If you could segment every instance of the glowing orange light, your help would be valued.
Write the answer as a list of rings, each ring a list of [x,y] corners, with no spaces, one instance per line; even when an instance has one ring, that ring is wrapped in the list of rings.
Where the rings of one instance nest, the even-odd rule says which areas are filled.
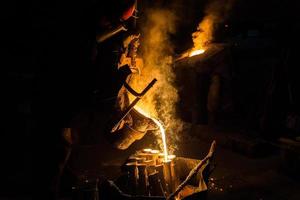
[[[143,152],[148,153],[152,151],[152,149],[143,149]]]
[[[165,130],[161,122],[156,119],[148,114],[149,113],[144,112],[140,107],[135,106],[134,108],[143,115],[147,117],[152,119],[159,128],[160,129],[163,145],[164,157],[164,161],[167,162],[168,160],[168,156],[166,140]]]
[[[195,50],[190,53],[189,56],[190,57],[201,54],[202,54],[206,51],[203,49],[198,49],[200,50]]]

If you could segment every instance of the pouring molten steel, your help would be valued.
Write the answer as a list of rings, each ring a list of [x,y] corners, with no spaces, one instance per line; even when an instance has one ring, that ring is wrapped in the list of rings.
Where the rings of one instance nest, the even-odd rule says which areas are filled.
[[[148,113],[144,112],[144,110],[137,106],[136,106],[133,108],[143,115],[153,120],[158,127],[159,127],[163,143],[164,159],[165,162],[169,161],[168,160],[168,154],[166,140],[165,130],[161,122],[155,118],[151,116]]]

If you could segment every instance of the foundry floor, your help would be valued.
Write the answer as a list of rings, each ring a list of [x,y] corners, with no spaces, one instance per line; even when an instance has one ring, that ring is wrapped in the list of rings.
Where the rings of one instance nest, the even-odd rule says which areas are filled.
[[[231,148],[227,141],[239,138],[239,141],[244,141],[234,133],[224,132],[221,130],[209,130],[204,127],[197,126],[186,132],[187,135],[177,143],[178,150],[174,154],[181,156],[198,159],[202,159],[206,154],[209,148],[211,140],[216,138],[217,146],[214,162],[216,167],[210,177],[208,197],[207,200],[300,200],[300,180],[295,180],[294,176],[288,175],[283,167],[284,161],[282,157],[281,152],[277,150],[263,154],[259,157],[251,155],[251,148],[242,153]],[[151,136],[145,136],[143,139],[137,142],[128,151],[132,151],[136,149],[147,147],[151,141]],[[81,163],[89,163],[92,156],[82,156]],[[97,147],[90,151],[90,155],[99,153]],[[18,199],[26,199],[24,198],[0,198],[9,200]],[[251,146],[251,141],[245,140],[249,142],[242,145],[246,147],[248,143]],[[248,156],[247,151],[250,151]],[[267,151],[265,148],[263,151]]]
[[[218,129],[211,130],[206,127],[196,126],[185,131],[186,135],[180,139],[177,144],[178,150],[174,153],[178,156],[181,156],[198,159],[202,159],[206,154],[209,148],[211,140],[215,139],[217,143],[216,155],[214,160],[216,167],[210,177],[208,197],[208,200],[300,200],[300,181],[292,178],[292,176],[287,174],[283,167],[284,161],[280,150],[275,150],[265,145],[256,145],[259,143],[256,140],[252,141],[236,131],[231,132]],[[129,154],[132,150],[148,147],[153,139],[147,134],[143,139],[137,142],[127,150]],[[84,160],[91,156],[82,156]],[[234,149],[233,147],[238,145],[242,146]],[[82,163],[90,161],[81,160]],[[98,150],[95,147],[95,155]]]
[[[259,158],[250,157],[244,154],[233,151],[225,145],[224,137],[216,137],[216,141],[222,144],[217,147],[215,159],[216,167],[210,177],[209,187],[208,200],[275,200],[300,200],[300,180],[293,179],[291,175],[287,175],[286,170],[282,168],[284,163],[280,151],[276,150],[266,155]],[[183,156],[195,158],[202,158],[209,148],[209,136],[204,139],[197,134],[192,134],[193,136],[180,143],[178,153]]]

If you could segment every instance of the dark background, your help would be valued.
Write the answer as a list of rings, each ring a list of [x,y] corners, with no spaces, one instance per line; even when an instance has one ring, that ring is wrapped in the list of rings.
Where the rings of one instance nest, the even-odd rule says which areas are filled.
[[[52,1],[48,2],[38,1],[6,1],[1,3],[1,41],[2,57],[1,61],[2,79],[1,111],[2,117],[1,137],[2,180],[3,184],[1,192],[6,195],[19,193],[30,195],[38,183],[32,178],[45,157],[43,153],[53,138],[49,130],[56,130],[62,127],[65,121],[83,107],[87,105],[92,95],[93,87],[91,77],[94,71],[86,65],[85,58],[88,54],[85,45],[91,36],[94,29],[90,29],[96,17],[94,13],[97,7],[102,13],[105,7],[103,1],[98,8],[93,1]],[[216,41],[233,43],[234,79],[234,90],[235,114],[243,118],[247,128],[261,131],[261,136],[272,140],[283,134],[286,129],[285,121],[288,112],[293,112],[299,114],[299,80],[297,70],[299,66],[298,56],[299,30],[299,7],[297,1],[269,0],[264,1],[256,0],[237,0],[233,7],[229,18],[224,23],[219,25]],[[191,35],[203,15],[202,11],[206,1],[177,0],[175,6],[169,1],[158,1],[142,0],[141,5],[145,7],[160,2],[166,7],[172,5],[173,9],[179,11],[178,32],[171,37],[176,47],[175,51],[179,53],[189,48],[192,44]],[[289,98],[288,86],[293,97],[293,102]],[[107,1],[111,5],[113,11],[113,2]],[[229,24],[228,28],[224,28],[224,24]]]

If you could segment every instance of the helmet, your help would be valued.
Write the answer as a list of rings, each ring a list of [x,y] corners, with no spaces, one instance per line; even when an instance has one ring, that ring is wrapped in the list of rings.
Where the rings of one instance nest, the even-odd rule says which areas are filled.
[[[97,3],[97,13],[99,16],[99,18],[103,18],[104,16],[108,20],[112,22],[119,21],[121,20],[122,21],[128,20],[133,14],[135,10],[136,4],[136,0],[110,0],[105,2],[98,0]]]
[[[124,21],[130,18],[133,14],[136,8],[136,0],[123,0],[124,2],[124,8],[122,13],[121,20],[125,20]]]

